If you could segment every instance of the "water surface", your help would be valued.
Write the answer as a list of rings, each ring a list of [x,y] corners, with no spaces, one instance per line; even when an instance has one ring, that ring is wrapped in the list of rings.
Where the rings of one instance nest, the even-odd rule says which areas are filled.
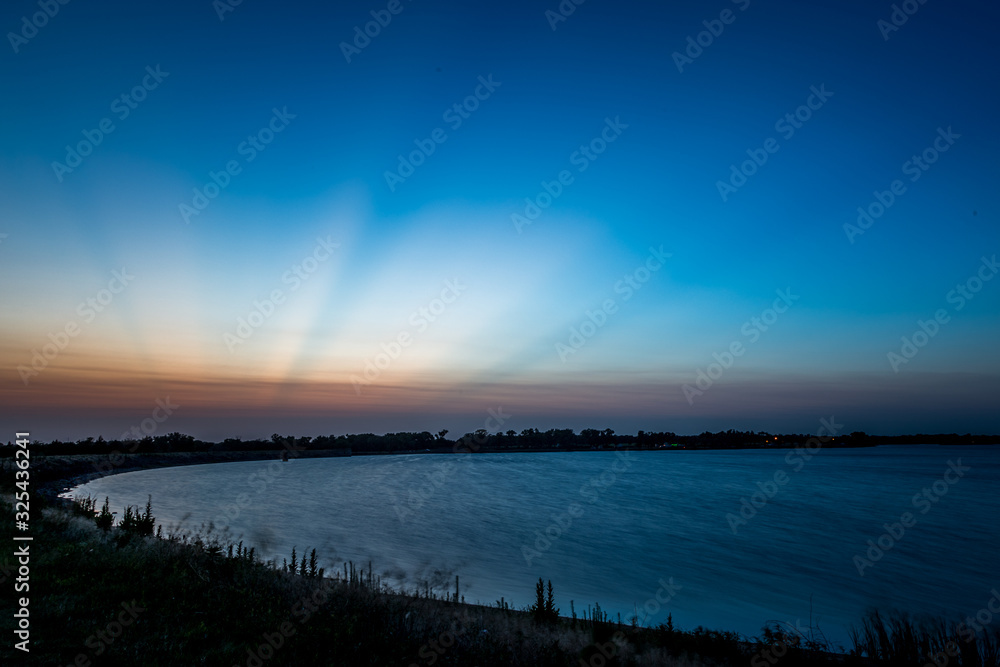
[[[755,635],[768,620],[821,628],[829,638],[846,644],[849,629],[869,607],[965,617],[983,608],[1000,582],[998,518],[1000,514],[1000,448],[916,446],[818,451],[809,461],[782,450],[539,453],[383,456],[199,465],[128,473],[95,480],[73,491],[73,495],[109,496],[118,513],[126,503],[143,506],[150,493],[157,522],[196,528],[210,520],[250,543],[266,558],[286,558],[293,548],[316,548],[328,570],[347,560],[368,563],[389,582],[411,590],[429,585],[452,590],[457,573],[466,601],[492,603],[503,596],[517,606],[530,604],[537,577],[553,580],[558,605],[567,616],[573,599],[577,612],[594,603],[626,620],[637,611],[646,625],[664,622],[669,612],[679,627],[704,626]],[[897,539],[883,536],[884,555],[860,573],[855,559],[908,511],[916,522]],[[737,525],[742,500],[757,500],[756,515]],[[761,483],[774,496],[752,498]],[[970,469],[947,474],[951,462]],[[927,487],[929,496],[913,499]]]

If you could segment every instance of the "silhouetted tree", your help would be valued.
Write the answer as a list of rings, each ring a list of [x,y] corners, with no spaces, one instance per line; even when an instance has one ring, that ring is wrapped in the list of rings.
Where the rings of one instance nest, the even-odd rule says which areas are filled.
[[[534,619],[538,623],[545,621],[545,591],[543,579],[540,577],[536,585],[536,601],[529,609]]]
[[[554,600],[553,588],[551,580],[548,581],[548,591],[546,597],[546,587],[541,576],[536,584],[536,599],[533,605],[529,609],[536,623],[555,623],[558,619],[559,609],[555,607]]]
[[[554,621],[558,619],[559,613],[559,609],[555,607],[553,590],[553,586],[551,580],[549,580],[547,586],[547,596],[545,602],[545,613],[550,621]]]
[[[113,514],[110,510],[109,505],[109,499],[106,495],[106,499],[101,511],[95,518],[95,522],[98,527],[105,531],[109,531],[113,524],[114,519]]]

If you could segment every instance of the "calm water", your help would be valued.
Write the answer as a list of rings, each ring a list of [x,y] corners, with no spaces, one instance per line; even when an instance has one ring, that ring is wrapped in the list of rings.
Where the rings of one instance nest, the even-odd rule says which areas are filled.
[[[846,643],[848,630],[870,606],[963,617],[977,613],[1000,585],[1000,498],[1000,448],[918,447],[820,451],[810,460],[788,459],[786,451],[634,452],[624,459],[611,452],[363,457],[203,465],[129,473],[96,480],[74,490],[73,495],[110,496],[113,508],[143,504],[150,493],[158,522],[195,528],[208,521],[226,525],[267,557],[287,557],[293,546],[317,548],[329,570],[346,560],[371,562],[383,578],[409,589],[429,583],[453,590],[456,573],[467,601],[495,602],[501,595],[518,606],[530,604],[538,576],[553,580],[558,604],[568,616],[572,598],[578,611],[595,602],[626,619],[638,609],[648,625],[664,622],[669,611],[679,627],[705,626],[756,635],[765,621],[819,625],[831,639]],[[860,575],[854,559],[908,511],[916,521],[897,540],[882,538],[891,548]],[[730,526],[742,503],[778,473],[777,492],[734,532]],[[671,595],[661,583],[673,584],[673,598],[664,606],[651,601]],[[950,460],[970,469],[948,474]],[[913,499],[927,487],[933,500]]]

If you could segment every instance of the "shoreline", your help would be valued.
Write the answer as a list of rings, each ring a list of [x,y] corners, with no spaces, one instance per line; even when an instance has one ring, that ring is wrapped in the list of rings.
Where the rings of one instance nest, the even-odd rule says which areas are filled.
[[[67,491],[92,480],[121,473],[189,465],[280,460],[283,450],[264,451],[186,452],[131,454],[119,455],[118,465],[111,466],[108,454],[86,454],[46,456],[33,459],[33,471],[38,473],[36,491],[50,502],[65,507],[73,505],[72,499],[59,496]],[[839,661],[846,660],[849,654],[846,644],[835,645],[825,642],[822,649],[813,649],[813,655],[822,660]],[[466,602],[463,597],[461,602],[437,599],[433,604],[436,608],[439,603],[483,614],[494,615],[494,607],[480,602]],[[660,627],[650,627],[630,634],[636,646],[651,644],[652,638],[665,633]],[[749,652],[769,645],[769,640],[763,641],[760,636],[738,635],[737,643],[743,651]],[[297,452],[294,458],[341,458],[347,455],[343,450],[314,450]],[[694,629],[670,631],[671,641],[694,641],[702,630],[701,627]],[[400,604],[418,603],[422,598],[420,594],[399,590],[393,592]],[[408,455],[450,452],[448,451],[367,452],[362,455]],[[564,625],[571,622],[575,625],[578,620],[560,616],[557,622]],[[710,643],[716,642],[723,636],[736,634],[723,631],[711,631],[720,633]],[[609,625],[627,631],[627,625],[615,624],[612,620]],[[595,451],[557,449],[548,451]],[[528,450],[519,453],[533,453],[541,450]],[[518,610],[514,613],[520,617],[524,610]],[[605,449],[605,454],[615,450]]]
[[[36,456],[31,468],[37,483],[37,492],[58,501],[64,493],[96,479],[118,474],[171,467],[270,460],[280,460],[285,449],[273,450],[202,451],[90,454],[60,454]],[[720,447],[637,449],[626,447],[609,447],[598,449],[545,447],[519,450],[499,450],[481,449],[475,454],[501,454],[616,452],[624,450],[638,452],[666,452],[743,451],[751,449],[765,451],[794,451],[795,447]],[[297,451],[291,458],[301,459],[322,458],[341,458],[357,456],[398,456],[464,454],[469,452],[455,452],[450,446],[440,448],[397,451],[353,452],[342,449],[308,450]],[[893,444],[850,445],[826,445],[823,449],[873,449],[882,447],[929,446]],[[112,463],[112,457],[117,454],[122,458],[118,464]],[[6,459],[0,458],[4,471],[8,465]],[[957,445],[941,444],[935,446],[952,447]]]
[[[56,502],[66,500],[62,494],[91,481],[105,477],[124,473],[173,467],[254,461],[281,460],[280,452],[270,451],[229,451],[225,452],[185,452],[122,454],[122,461],[116,465],[112,464],[110,454],[73,454],[36,457],[32,463],[32,471],[37,482],[36,491]],[[295,458],[341,458],[349,456],[341,450],[316,450],[299,452]]]
[[[784,633],[753,637],[723,631],[675,629],[670,623],[655,627],[634,626],[601,613],[566,616],[539,614],[528,607],[467,601],[458,593],[427,587],[411,591],[392,589],[357,562],[307,574],[305,552],[298,572],[258,557],[240,545],[235,552],[209,543],[130,532],[119,525],[104,533],[68,499],[57,512],[40,514],[35,521],[41,527],[32,546],[33,568],[66,571],[56,587],[41,579],[32,599],[32,655],[51,664],[88,664],[83,659],[112,648],[118,664],[161,664],[328,665],[331,648],[353,664],[363,664],[377,654],[377,664],[435,664],[426,658],[435,654],[446,664],[534,664],[551,667],[585,664],[676,665],[678,659],[693,667],[741,663],[775,647],[799,657],[821,666],[841,665],[849,657],[801,636]],[[103,649],[92,639],[103,626],[109,612],[120,621],[117,634],[111,624]],[[136,610],[136,624],[115,615],[123,608]],[[149,662],[150,654],[163,651],[171,656],[171,662]],[[211,610],[204,606],[206,581],[213,590]],[[0,506],[12,513],[12,498],[3,494]],[[216,614],[214,623],[204,622],[208,613]],[[247,615],[248,598],[255,613]]]

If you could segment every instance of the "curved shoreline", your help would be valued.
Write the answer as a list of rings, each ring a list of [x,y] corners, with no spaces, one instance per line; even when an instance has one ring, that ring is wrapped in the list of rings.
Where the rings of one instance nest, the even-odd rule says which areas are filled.
[[[92,480],[121,473],[189,465],[203,465],[217,463],[281,460],[281,451],[264,451],[212,452],[183,452],[122,455],[118,466],[111,466],[109,455],[84,454],[40,457],[33,460],[33,468],[43,478],[35,488],[37,492],[60,504],[70,504],[70,499],[58,497],[66,491]],[[298,454],[303,458],[328,458],[345,457],[345,452],[336,450],[318,450]],[[827,658],[845,655],[834,651],[828,645],[824,653]],[[382,454],[413,455],[424,451],[410,452],[386,452]],[[747,638],[747,648],[752,644]]]
[[[32,462],[31,470],[37,485],[34,490],[55,502],[65,500],[60,496],[74,488],[99,478],[123,473],[182,466],[281,459],[280,452],[269,451],[186,452],[121,454],[121,460],[115,465],[108,454],[81,454],[47,456],[35,458]],[[342,450],[316,450],[297,452],[297,458],[339,458],[349,455]]]
[[[264,450],[159,452],[142,453],[72,454],[42,455],[33,459],[31,468],[37,492],[59,502],[61,494],[85,483],[107,476],[130,472],[180,466],[281,459],[283,450],[268,449]],[[352,452],[348,449],[298,450],[294,452],[294,458],[334,458],[356,456],[410,455],[421,454],[453,454],[452,447],[390,451]],[[610,448],[597,450],[578,448],[540,448],[500,451],[480,449],[479,453],[526,453],[612,451],[632,448]],[[635,450],[640,451],[741,451],[760,448],[683,448],[676,450]],[[830,449],[855,449],[841,445]],[[869,445],[863,448],[873,448],[892,445]],[[6,459],[0,459],[2,466],[7,467]],[[113,463],[116,455],[121,458],[118,463]],[[766,451],[775,451],[769,447]]]

